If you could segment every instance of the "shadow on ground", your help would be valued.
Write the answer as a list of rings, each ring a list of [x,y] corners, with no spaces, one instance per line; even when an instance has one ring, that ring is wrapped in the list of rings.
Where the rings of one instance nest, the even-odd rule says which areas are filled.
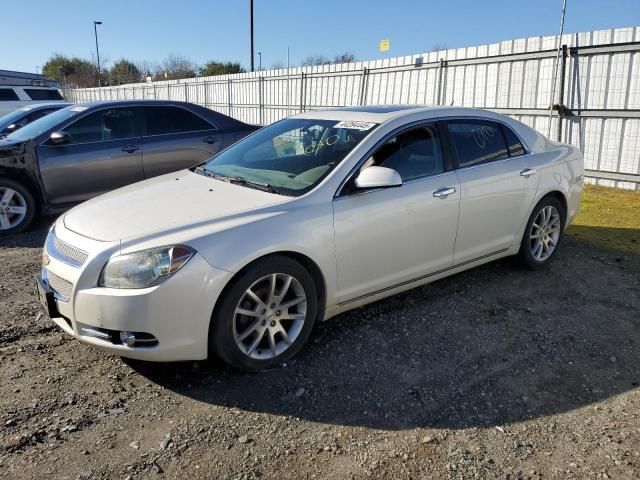
[[[161,364],[127,361],[130,366],[157,383],[180,394],[207,403],[258,412],[297,417],[323,423],[390,429],[407,429],[417,427],[441,427],[460,428],[497,425],[555,414],[586,406],[638,386],[640,379],[640,257],[609,252],[575,237],[567,237],[558,257],[547,271],[525,272],[504,259],[340,316],[318,326],[305,350],[285,367],[260,374],[240,374],[216,362]]]

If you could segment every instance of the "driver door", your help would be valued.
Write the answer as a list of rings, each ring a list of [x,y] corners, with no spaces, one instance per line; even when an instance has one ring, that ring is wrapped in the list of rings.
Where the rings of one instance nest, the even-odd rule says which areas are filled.
[[[96,110],[64,127],[63,132],[68,134],[69,141],[61,144],[53,144],[48,140],[37,147],[38,159],[47,197],[51,203],[57,204],[81,202],[97,195],[144,179],[142,161],[142,148],[137,107],[118,107]]]
[[[439,125],[430,123],[401,132],[381,145],[346,185],[333,202],[336,258],[338,275],[338,303],[346,303],[418,280],[451,266],[457,229],[460,197],[458,180],[443,152]],[[361,170],[373,164],[395,169],[403,179],[401,187],[360,190],[354,187],[353,180]]]

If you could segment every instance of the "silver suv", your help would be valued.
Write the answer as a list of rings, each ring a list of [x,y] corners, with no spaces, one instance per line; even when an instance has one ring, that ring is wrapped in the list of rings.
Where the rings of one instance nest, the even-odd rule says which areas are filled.
[[[10,113],[22,107],[44,102],[64,102],[64,99],[60,92],[57,88],[41,86],[14,86],[0,85],[0,116]]]

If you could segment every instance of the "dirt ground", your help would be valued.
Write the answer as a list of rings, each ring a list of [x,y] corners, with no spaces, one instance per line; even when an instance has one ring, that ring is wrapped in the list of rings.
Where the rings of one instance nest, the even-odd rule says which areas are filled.
[[[32,278],[38,272],[46,225],[45,221],[34,231],[0,241],[0,477],[10,479],[247,479],[350,478],[437,479],[640,478],[640,257],[632,252],[609,250],[586,241],[579,233],[565,237],[558,256],[547,271],[531,272],[520,270],[505,259],[340,316],[318,326],[304,352],[282,368],[254,375],[236,373],[218,362],[153,364],[123,360],[71,339],[40,315]]]

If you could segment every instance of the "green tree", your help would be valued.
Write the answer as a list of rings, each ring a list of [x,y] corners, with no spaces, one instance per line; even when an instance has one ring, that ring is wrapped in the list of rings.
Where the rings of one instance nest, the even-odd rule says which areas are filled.
[[[108,83],[111,85],[120,85],[128,83],[136,83],[143,80],[143,74],[133,62],[125,59],[121,59],[113,65],[111,69],[108,72]]]
[[[199,72],[200,76],[211,76],[220,75],[241,73],[245,72],[245,71],[238,62],[225,62],[209,61],[204,65],[200,67]]]
[[[47,78],[61,82],[63,84],[84,87],[90,87],[97,86],[97,65],[88,60],[77,57],[69,57],[59,54],[55,54],[43,65],[43,73]],[[106,78],[103,71],[101,76],[104,85]]]

